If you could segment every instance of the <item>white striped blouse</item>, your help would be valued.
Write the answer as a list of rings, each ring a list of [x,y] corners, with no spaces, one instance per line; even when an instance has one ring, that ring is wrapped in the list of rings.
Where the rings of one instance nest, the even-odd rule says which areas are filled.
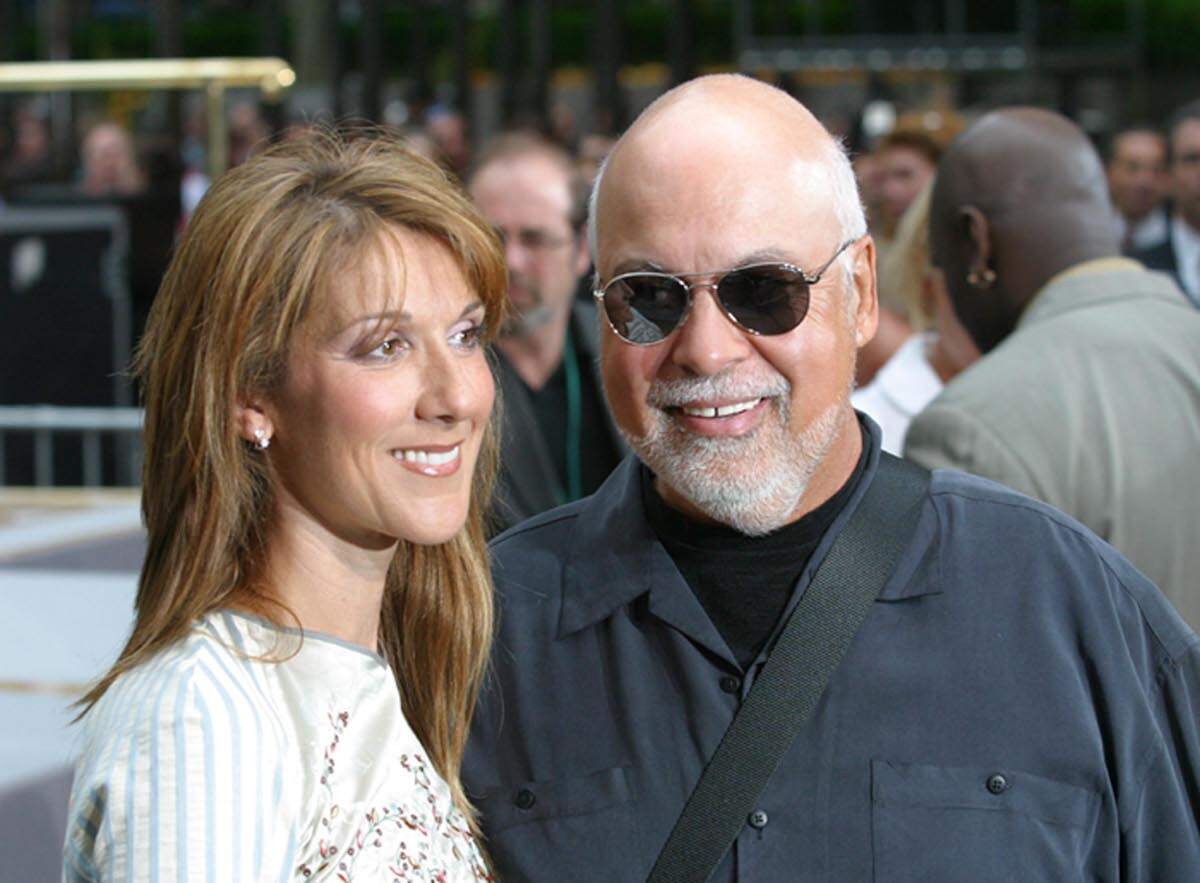
[[[403,716],[393,675],[382,658],[329,636],[280,628],[253,617],[221,610],[202,619],[184,641],[116,680],[83,721],[83,746],[72,792],[64,854],[64,881],[389,881],[466,881],[490,879],[463,817],[452,805],[448,790]]]

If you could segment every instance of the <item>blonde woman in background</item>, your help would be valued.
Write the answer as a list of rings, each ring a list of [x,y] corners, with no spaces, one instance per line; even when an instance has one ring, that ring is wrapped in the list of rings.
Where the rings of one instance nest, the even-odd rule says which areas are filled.
[[[903,305],[906,322],[913,332],[875,374],[870,383],[852,393],[852,406],[870,416],[881,428],[883,450],[900,457],[910,422],[940,393],[945,384],[979,358],[980,352],[956,317],[940,272],[931,266],[929,247],[929,213],[933,181],[929,181],[909,206],[898,224],[892,247],[880,263],[878,279],[880,301]]]
[[[65,880],[489,880],[458,773],[464,742],[492,631],[491,591],[481,521],[494,471],[493,384],[483,348],[485,329],[500,326],[506,272],[494,233],[436,165],[381,137],[348,141],[319,132],[255,157],[217,181],[193,215],[153,308],[137,362],[146,405],[143,507],[149,539],[132,635],[115,665],[83,699],[83,746],[73,790],[64,859]]]

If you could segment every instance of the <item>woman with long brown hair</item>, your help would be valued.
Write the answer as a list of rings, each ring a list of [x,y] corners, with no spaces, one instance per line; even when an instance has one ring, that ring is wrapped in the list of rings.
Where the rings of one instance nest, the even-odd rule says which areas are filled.
[[[149,537],[132,634],[115,665],[83,699],[84,743],[73,790],[64,865],[67,880],[487,880],[458,770],[492,630],[491,590],[481,521],[494,473],[493,380],[482,348],[486,329],[498,327],[504,303],[505,270],[494,234],[443,171],[388,139],[315,134],[257,156],[217,181],[192,217],[157,298],[136,361],[146,407],[143,509]]]

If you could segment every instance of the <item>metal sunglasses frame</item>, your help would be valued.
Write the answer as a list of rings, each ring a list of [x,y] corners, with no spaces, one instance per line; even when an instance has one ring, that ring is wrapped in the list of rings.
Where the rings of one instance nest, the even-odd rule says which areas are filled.
[[[796,274],[810,287],[815,286],[834,263],[848,248],[862,240],[866,234],[861,234],[843,242],[826,262],[814,272],[810,273],[791,263],[780,261],[761,262],[722,270],[676,274],[646,270],[632,271],[618,275],[601,287],[593,288],[593,297],[600,302],[601,309],[609,326],[619,339],[634,346],[654,346],[662,343],[681,329],[689,318],[695,298],[692,290],[698,287],[708,288],[721,312],[740,330],[755,336],[777,336],[785,332],[770,334],[754,330],[743,325],[723,303],[717,293],[720,282],[731,273],[765,267],[781,267]],[[603,302],[607,291],[618,282],[632,277],[648,277],[674,280],[688,292],[688,298],[682,314],[676,325],[658,341],[642,342],[630,340],[620,333],[609,318],[607,309]],[[698,281],[690,282],[686,280],[700,276]],[[803,318],[789,331],[803,323]]]

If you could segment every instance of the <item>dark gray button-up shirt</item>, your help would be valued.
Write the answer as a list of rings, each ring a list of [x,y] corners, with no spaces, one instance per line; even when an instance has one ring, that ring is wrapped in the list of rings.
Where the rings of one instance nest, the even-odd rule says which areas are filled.
[[[982,479],[938,471],[908,547],[809,721],[792,746],[716,875],[715,881],[1200,880],[1200,643],[1151,584],[1110,547],[1063,514]],[[630,458],[593,497],[539,516],[494,541],[500,622],[492,675],[480,701],[463,777],[481,812],[487,847],[503,881],[643,881],[708,760],[761,669],[765,653],[744,673],[645,521],[637,460]],[[818,547],[796,586],[794,604],[869,484],[878,462],[878,431],[874,426],[864,481]]]

